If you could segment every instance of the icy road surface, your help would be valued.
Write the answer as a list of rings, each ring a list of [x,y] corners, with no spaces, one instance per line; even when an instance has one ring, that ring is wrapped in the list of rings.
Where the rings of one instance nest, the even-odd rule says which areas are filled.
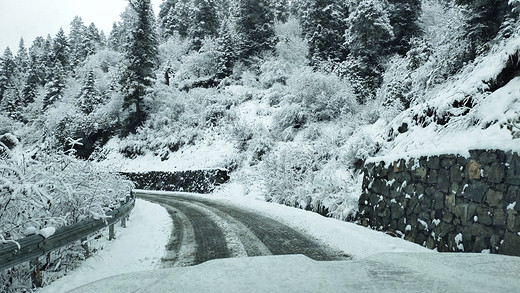
[[[167,252],[163,260],[163,267],[191,266],[215,259],[237,257],[300,254],[305,255],[315,260],[326,261],[351,259],[347,255],[301,233],[276,220],[233,206],[223,204],[216,201],[181,194],[169,195],[151,192],[135,191],[136,196],[161,205],[167,210],[173,221],[173,227],[170,242],[167,246]]]

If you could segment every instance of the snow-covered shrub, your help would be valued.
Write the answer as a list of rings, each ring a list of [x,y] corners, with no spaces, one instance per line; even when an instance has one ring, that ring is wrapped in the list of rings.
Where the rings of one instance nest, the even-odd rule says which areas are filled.
[[[296,131],[304,126],[309,119],[307,111],[300,105],[295,103],[285,105],[276,112],[273,117],[273,131],[276,136],[280,137],[281,140],[292,140]]]
[[[36,159],[25,158],[21,160],[10,158],[0,160],[0,241],[15,241],[25,236],[29,233],[37,232],[41,229],[49,227],[57,228],[78,222],[87,218],[105,218],[105,213],[117,205],[118,199],[127,196],[132,188],[132,183],[123,179],[120,175],[98,167],[90,163],[78,160],[62,153],[53,154],[39,154]],[[14,284],[19,284],[19,278],[25,277],[16,273],[16,269],[1,272],[0,279],[5,287],[1,287],[2,291]],[[66,261],[61,258],[66,254],[62,251],[57,251],[50,260],[53,264],[47,262],[46,267],[52,266],[56,268]]]
[[[311,145],[300,142],[281,143],[263,158],[263,178],[266,200],[317,212],[329,216],[345,219],[354,214],[357,209],[357,200],[360,195],[360,176],[348,170],[341,158],[333,156],[332,152],[338,151],[329,145]]]
[[[211,87],[216,86],[216,77],[218,73],[218,62],[216,50],[217,48],[217,43],[212,39],[206,39],[202,47],[199,51],[191,53],[182,57],[182,63],[177,72],[175,72],[174,82],[178,84],[180,89],[181,88],[189,89],[199,87]]]
[[[280,41],[276,44],[276,55],[272,56],[260,65],[260,71],[259,80],[264,88],[269,88],[277,83],[281,84],[285,84],[286,82],[294,72],[306,66],[308,62],[306,56],[308,52],[308,47],[307,43],[302,37],[302,32],[297,19],[290,19],[285,23],[278,23],[276,26],[276,31],[277,37]]]
[[[273,147],[274,143],[268,131],[264,126],[258,125],[253,125],[235,122],[230,130],[238,150],[246,154],[246,158],[250,164],[254,164],[261,160]]]
[[[295,103],[300,105],[305,109],[310,120],[315,121],[330,121],[339,117],[344,114],[355,112],[358,107],[352,88],[346,83],[334,74],[328,74],[312,71],[314,70],[308,67],[292,75],[287,82],[288,91],[290,94],[285,97],[286,103]]]
[[[344,146],[342,146],[342,150],[345,157],[345,161],[349,164],[351,168],[358,167],[362,166],[365,160],[370,157],[374,156],[381,146],[373,136],[373,134],[371,134],[363,128],[358,130],[358,131],[348,138]]]
[[[164,43],[159,46],[159,56],[161,67],[161,72],[164,72],[167,68],[174,72],[178,71],[182,65],[181,58],[186,55],[189,51],[190,44],[189,40],[181,38],[178,34],[175,34],[171,37]]]
[[[409,100],[414,104],[423,102],[424,93],[433,86],[443,82],[450,76],[460,70],[469,58],[471,47],[470,42],[466,35],[464,28],[467,20],[465,16],[462,8],[452,3],[446,3],[434,0],[430,0],[422,2],[422,9],[423,13],[420,20],[423,24],[424,35],[422,40],[416,40],[412,43],[412,47],[408,55],[409,63],[408,68],[412,71],[410,76],[411,84],[410,95]],[[425,63],[417,67],[421,62]]]

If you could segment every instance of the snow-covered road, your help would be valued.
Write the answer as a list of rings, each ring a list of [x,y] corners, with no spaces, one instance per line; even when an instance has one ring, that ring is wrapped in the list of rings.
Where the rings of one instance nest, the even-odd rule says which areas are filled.
[[[335,250],[289,227],[281,222],[248,210],[228,204],[222,204],[215,200],[203,199],[188,195],[178,194],[167,194],[142,191],[133,191],[136,196],[161,205],[168,210],[173,220],[174,226],[171,239],[167,249],[167,259],[170,267],[196,265],[212,259],[253,256],[302,254],[316,260],[343,260],[350,258],[339,250]]]
[[[314,213],[245,197],[229,189],[219,193],[208,195],[181,194],[199,200],[216,200],[219,204],[237,207],[278,221],[328,246],[351,256],[353,260],[325,262],[315,261],[302,255],[243,257],[211,260],[195,266],[161,269],[171,258],[166,249],[172,226],[169,214],[163,207],[138,199],[127,229],[118,230],[118,238],[110,243],[76,270],[45,288],[41,292],[94,292],[252,292],[458,292],[515,292],[520,286],[520,258],[496,255],[478,254],[440,254],[409,242],[353,224],[323,217]],[[180,196],[176,193],[157,192],[169,196]],[[77,288],[90,282],[86,287]],[[110,276],[105,280],[95,281]]]

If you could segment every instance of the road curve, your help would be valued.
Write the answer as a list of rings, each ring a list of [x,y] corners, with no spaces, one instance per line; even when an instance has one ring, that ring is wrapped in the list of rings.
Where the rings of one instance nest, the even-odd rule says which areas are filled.
[[[137,197],[159,204],[167,209],[173,221],[173,228],[162,265],[164,268],[196,265],[212,259],[253,256],[302,254],[319,261],[344,260],[350,257],[323,244],[273,219],[244,210],[237,207],[225,205],[216,201],[178,194],[160,194],[152,192],[134,191]]]

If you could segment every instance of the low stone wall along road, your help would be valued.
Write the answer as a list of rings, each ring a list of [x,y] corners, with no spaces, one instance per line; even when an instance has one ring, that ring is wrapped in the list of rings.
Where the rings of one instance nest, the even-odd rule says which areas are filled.
[[[162,265],[164,268],[196,265],[214,259],[254,256],[301,254],[318,261],[346,260],[350,257],[323,244],[273,219],[231,206],[224,205],[215,201],[195,197],[188,195],[156,193],[152,191],[135,191],[135,196],[159,204],[167,209],[173,221],[173,229]]]

